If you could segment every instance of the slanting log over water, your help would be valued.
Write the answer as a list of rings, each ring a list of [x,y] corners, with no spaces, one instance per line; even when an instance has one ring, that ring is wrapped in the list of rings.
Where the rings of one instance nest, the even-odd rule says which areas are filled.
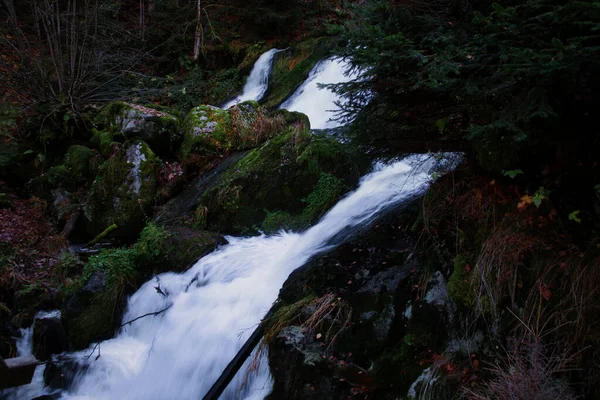
[[[203,398],[203,400],[218,400],[221,395],[225,390],[254,349],[259,343],[264,334],[265,328],[265,321],[269,320],[275,312],[271,309],[260,325],[255,330],[225,369],[219,378]]]
[[[25,356],[27,357],[22,357],[7,359],[5,360],[0,357],[0,389],[3,389],[28,384],[31,382],[37,363],[36,358],[32,356]]]

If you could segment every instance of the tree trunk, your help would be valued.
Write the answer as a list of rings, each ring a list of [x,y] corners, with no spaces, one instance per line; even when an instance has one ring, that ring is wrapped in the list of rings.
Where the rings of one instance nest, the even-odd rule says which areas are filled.
[[[197,0],[197,15],[194,45],[194,53],[193,58],[196,62],[199,59],[202,42],[203,36],[203,28],[201,20],[202,12],[201,0]]]

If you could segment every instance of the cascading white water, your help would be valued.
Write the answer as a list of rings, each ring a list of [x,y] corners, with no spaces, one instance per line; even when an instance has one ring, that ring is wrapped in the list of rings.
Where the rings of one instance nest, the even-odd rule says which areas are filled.
[[[316,255],[331,248],[333,238],[369,223],[384,211],[423,192],[429,182],[431,168],[437,163],[433,157],[419,155],[386,165],[377,164],[373,172],[362,179],[357,190],[349,194],[325,215],[318,224],[303,233],[281,232],[275,235],[245,238],[227,237],[229,244],[203,258],[184,274],[166,273],[144,284],[128,301],[124,323],[140,316],[167,309],[157,317],[147,316],[123,328],[115,337],[85,351],[70,354],[89,366],[77,376],[70,392],[61,394],[63,399],[107,400],[112,399],[201,399],[218,377],[277,298],[278,292],[290,273]],[[329,91],[316,88],[318,83],[339,82],[353,78],[344,76],[345,65],[337,59],[322,61],[313,71],[309,79],[283,107],[307,113],[314,128],[335,127],[336,123],[328,122],[337,97]],[[257,373],[246,376],[247,364],[239,372],[220,399],[262,400],[271,390],[271,379],[267,361],[264,357]],[[10,399],[28,398],[48,393],[42,386],[43,368],[38,368],[33,383],[24,390],[7,393]],[[158,285],[168,296],[161,296],[154,287]]]
[[[0,399],[13,399],[15,400],[30,399],[47,394],[51,392],[44,387],[44,376],[45,365],[38,365],[35,371],[30,384],[0,391]],[[16,343],[17,357],[31,356],[33,353],[33,325],[24,329],[20,329],[21,337],[16,339]],[[39,311],[34,317],[34,321],[38,319],[60,317],[60,311],[55,310],[53,311]]]
[[[422,155],[385,165],[377,164],[374,171],[362,179],[357,190],[349,194],[324,216],[320,222],[303,233],[281,232],[275,235],[240,238],[228,236],[229,244],[203,258],[184,274],[166,273],[144,284],[129,300],[124,321],[169,307],[163,314],[140,319],[120,331],[116,337],[100,344],[101,357],[87,357],[93,348],[72,355],[90,367],[78,377],[71,392],[62,395],[67,399],[201,399],[245,341],[276,299],[280,288],[291,272],[305,263],[311,257],[330,248],[332,238],[368,223],[385,210],[398,203],[412,198],[425,190],[430,179],[430,171],[436,160]],[[242,368],[220,399],[262,399],[272,389],[267,360],[263,360],[257,374],[248,376],[244,385],[246,367]],[[168,296],[162,297],[154,287],[159,285]]]
[[[310,73],[308,78],[296,91],[291,97],[282,104],[280,108],[286,109],[290,111],[297,111],[306,114],[309,118],[312,129],[325,129],[339,127],[340,123],[336,121],[330,120],[338,109],[337,103],[343,104],[344,100],[328,89],[318,87],[319,84],[341,83],[350,81],[358,77],[358,72],[353,72],[347,75],[345,73],[349,66],[348,62],[338,58],[329,58],[318,63]]]
[[[241,102],[250,100],[259,101],[264,95],[268,88],[269,77],[272,67],[274,55],[282,50],[277,49],[272,49],[261,55],[254,65],[241,94],[224,105],[222,108],[227,109]]]

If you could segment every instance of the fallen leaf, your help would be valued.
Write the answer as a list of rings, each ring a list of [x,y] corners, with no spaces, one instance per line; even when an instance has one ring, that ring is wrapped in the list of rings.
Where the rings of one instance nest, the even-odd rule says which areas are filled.
[[[520,200],[521,200],[518,204],[518,209],[520,209],[520,210],[524,208],[528,205],[533,203],[533,199],[531,196],[527,195],[523,196],[522,196]]]

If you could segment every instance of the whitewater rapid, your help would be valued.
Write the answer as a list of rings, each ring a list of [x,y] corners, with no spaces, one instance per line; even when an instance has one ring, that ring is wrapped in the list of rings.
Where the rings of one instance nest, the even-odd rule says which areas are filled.
[[[314,226],[302,233],[282,232],[269,236],[241,237],[227,237],[229,244],[206,256],[184,273],[165,273],[145,283],[128,301],[123,323],[146,314],[166,310],[158,316],[142,318],[120,330],[115,337],[83,351],[67,354],[87,367],[80,372],[69,392],[62,393],[62,399],[98,400],[121,399],[136,400],[201,399],[277,299],[278,292],[290,273],[314,256],[331,249],[353,231],[372,222],[386,211],[423,193],[429,183],[432,170],[440,166],[433,156],[417,155],[385,164],[375,164],[371,173],[362,178],[357,189],[347,195]],[[308,81],[282,106],[307,113],[314,128],[335,126],[329,119],[337,97],[332,92],[317,87],[316,83],[346,79],[344,63],[331,58],[318,64]],[[248,376],[248,364],[243,367],[220,398],[225,400],[244,399],[249,400],[262,399],[270,392],[272,384],[267,360],[263,357],[259,370]],[[39,395],[49,393],[43,386],[43,368],[38,368],[34,382],[18,392]],[[31,350],[30,330],[22,348],[24,353]],[[168,296],[162,296],[155,290],[156,285]],[[26,398],[9,394],[10,399]]]
[[[331,58],[320,61],[311,71],[307,80],[279,107],[291,111],[297,111],[306,114],[309,118],[312,129],[329,129],[339,127],[343,123],[331,118],[335,118],[340,104],[344,104],[345,100],[327,88],[321,88],[318,84],[328,84],[348,82],[357,78],[359,74],[356,70],[348,73],[350,65],[348,61],[338,58]]]
[[[269,78],[272,68],[274,56],[282,50],[276,49],[271,49],[260,56],[254,65],[252,70],[247,80],[242,93],[224,105],[222,108],[227,109],[241,102],[248,101],[248,100],[259,101],[262,99],[268,88]]]

